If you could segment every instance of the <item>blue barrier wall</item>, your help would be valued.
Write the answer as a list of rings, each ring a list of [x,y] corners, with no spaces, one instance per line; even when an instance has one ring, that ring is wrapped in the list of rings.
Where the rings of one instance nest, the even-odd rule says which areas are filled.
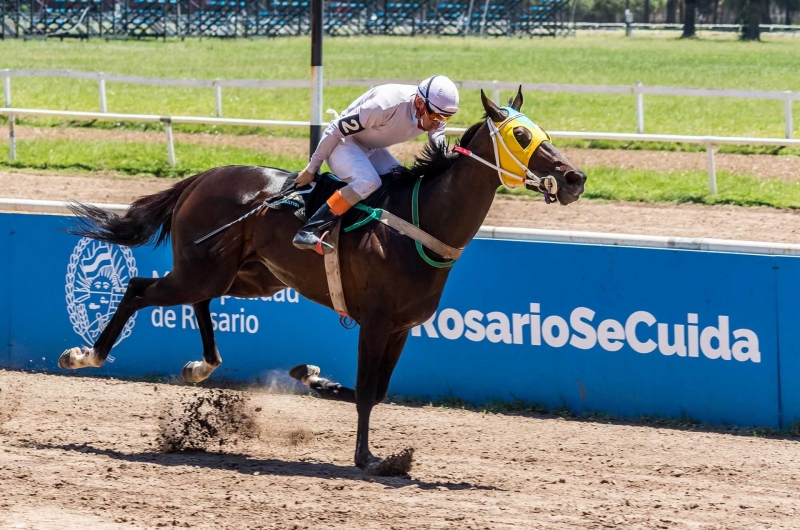
[[[515,241],[474,240],[452,273],[439,310],[429,322],[413,331],[389,389],[398,394],[435,397],[449,394],[473,401],[517,398],[578,411],[601,411],[624,416],[644,414],[683,415],[709,422],[782,427],[800,419],[800,328],[799,323],[800,263],[799,258],[657,249]],[[0,364],[24,369],[57,371],[57,358],[65,348],[92,343],[121,296],[130,275],[161,276],[170,271],[171,259],[168,249],[123,249],[67,235],[57,229],[68,225],[69,217],[0,213],[0,333],[7,338]],[[248,300],[227,298],[211,304],[224,365],[214,374],[239,379],[265,378],[272,370],[286,370],[304,361],[322,366],[323,374],[350,386],[355,382],[357,331],[341,329],[336,313],[311,303],[289,288],[268,299]],[[141,310],[100,372],[108,375],[178,374],[185,362],[201,358],[201,342],[190,306]]]

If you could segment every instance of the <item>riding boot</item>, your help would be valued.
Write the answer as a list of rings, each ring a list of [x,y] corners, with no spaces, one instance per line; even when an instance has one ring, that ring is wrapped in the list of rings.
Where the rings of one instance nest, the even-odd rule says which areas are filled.
[[[320,209],[314,214],[298,232],[293,240],[293,245],[300,249],[307,249],[314,250],[318,253],[323,253],[328,254],[334,251],[333,246],[323,241],[329,227],[335,223],[339,216],[332,211],[328,203],[324,203]]]

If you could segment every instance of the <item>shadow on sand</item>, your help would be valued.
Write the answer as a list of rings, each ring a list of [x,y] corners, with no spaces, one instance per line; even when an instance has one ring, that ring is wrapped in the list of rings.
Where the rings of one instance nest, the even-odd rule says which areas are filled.
[[[35,444],[35,449],[51,449],[101,455],[128,462],[153,464],[170,467],[175,466],[194,466],[209,469],[227,470],[249,475],[262,475],[304,477],[325,479],[338,478],[378,483],[390,488],[399,488],[414,486],[427,490],[441,488],[449,490],[503,490],[492,486],[475,485],[467,482],[429,482],[407,477],[388,477],[370,476],[354,466],[344,466],[328,463],[317,462],[287,461],[272,459],[258,459],[243,454],[199,451],[188,451],[177,453],[149,452],[127,453],[109,449],[100,449],[88,444]]]

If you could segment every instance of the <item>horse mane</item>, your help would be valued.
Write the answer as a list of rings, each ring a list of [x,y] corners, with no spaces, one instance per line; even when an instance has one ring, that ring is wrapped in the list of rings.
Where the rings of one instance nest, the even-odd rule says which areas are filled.
[[[411,167],[395,166],[385,177],[390,183],[403,184],[413,183],[420,178],[433,179],[445,173],[459,158],[458,154],[450,151],[449,141],[432,146],[429,142],[424,148],[421,154],[417,156]],[[465,146],[472,140],[477,131],[484,122],[482,121],[473,125],[456,141],[456,145]]]

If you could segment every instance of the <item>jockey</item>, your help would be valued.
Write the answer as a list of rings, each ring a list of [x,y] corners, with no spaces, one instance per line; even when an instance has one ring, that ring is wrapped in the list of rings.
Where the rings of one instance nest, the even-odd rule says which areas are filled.
[[[338,117],[328,125],[307,167],[295,179],[297,187],[310,183],[325,160],[332,172],[349,185],[339,190],[310,218],[293,239],[294,246],[301,249],[314,249],[318,252],[331,253],[334,247],[323,241],[326,231],[342,214],[377,190],[381,184],[380,175],[388,173],[391,168],[400,164],[388,150],[389,146],[410,140],[427,131],[430,145],[445,143],[444,133],[446,122],[458,111],[459,95],[455,85],[448,77],[436,75],[425,80],[418,86],[391,84],[374,87],[358,98]]]

